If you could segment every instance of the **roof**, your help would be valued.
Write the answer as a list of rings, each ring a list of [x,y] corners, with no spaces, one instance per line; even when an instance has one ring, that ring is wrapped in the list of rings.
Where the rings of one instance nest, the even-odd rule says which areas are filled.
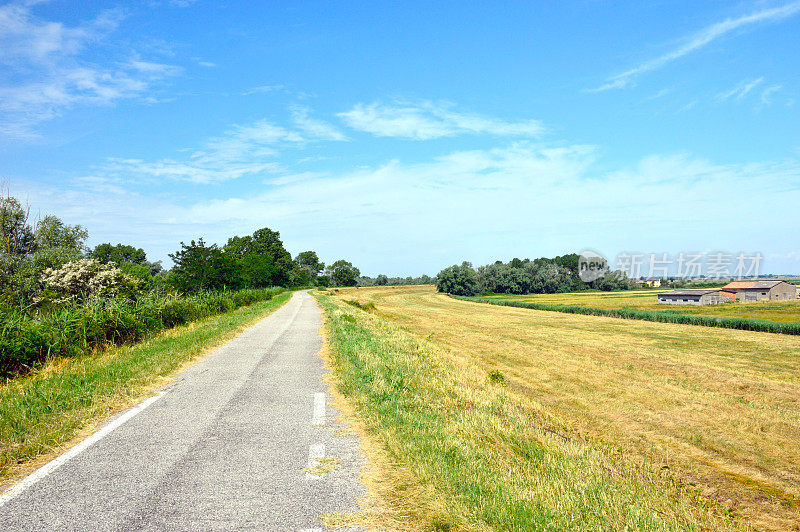
[[[770,289],[782,283],[785,283],[785,281],[779,280],[772,280],[768,281],[759,281],[749,288],[753,289]],[[790,282],[786,284],[791,284]]]
[[[734,281],[729,283],[722,287],[723,290],[730,289],[745,289],[749,288],[757,282],[750,279],[750,281]]]
[[[683,290],[674,290],[666,292],[659,293],[658,296],[700,296],[712,293],[719,293],[721,290],[711,289],[687,289]]]

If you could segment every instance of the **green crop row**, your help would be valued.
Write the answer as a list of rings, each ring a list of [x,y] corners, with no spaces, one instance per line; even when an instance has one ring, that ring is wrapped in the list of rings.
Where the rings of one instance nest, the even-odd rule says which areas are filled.
[[[673,312],[625,309],[605,309],[588,307],[577,305],[561,305],[476,297],[449,295],[456,299],[497,305],[574,314],[579,314],[658,322],[694,325],[793,335],[800,335],[800,322],[784,323],[748,318],[727,318],[682,314]]]

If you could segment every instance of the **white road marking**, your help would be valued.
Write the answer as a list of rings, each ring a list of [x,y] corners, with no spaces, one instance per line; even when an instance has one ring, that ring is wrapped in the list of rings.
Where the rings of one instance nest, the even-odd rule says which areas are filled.
[[[315,394],[314,399],[314,405],[312,422],[312,426],[324,425],[326,420],[326,398],[325,393],[320,392]]]
[[[312,444],[309,449],[308,465],[308,469],[310,470],[320,465],[320,460],[325,457],[325,444]],[[313,478],[319,478],[319,475],[315,475],[308,471],[307,470],[306,475],[306,479]]]
[[[144,410],[164,395],[164,392],[146,400],[126,412],[83,441],[73,447],[66,452],[35,471],[0,496],[0,507],[4,505],[18,496],[27,489],[46,477],[65,463],[78,455]]]

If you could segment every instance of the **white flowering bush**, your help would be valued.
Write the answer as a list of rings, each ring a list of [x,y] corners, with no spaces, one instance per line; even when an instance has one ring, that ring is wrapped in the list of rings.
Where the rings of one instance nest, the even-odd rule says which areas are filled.
[[[85,300],[95,298],[111,298],[119,296],[131,296],[137,291],[140,283],[137,279],[124,273],[112,263],[104,264],[94,259],[81,259],[68,262],[57,268],[48,268],[42,273],[41,280],[47,291],[52,291],[53,299],[60,302],[71,300]]]

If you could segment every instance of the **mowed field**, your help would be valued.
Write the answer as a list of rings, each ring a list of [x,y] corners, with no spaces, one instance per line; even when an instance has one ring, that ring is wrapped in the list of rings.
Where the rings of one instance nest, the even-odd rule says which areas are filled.
[[[574,441],[587,442],[625,464],[636,464],[645,472],[659,472],[700,495],[716,510],[736,516],[741,525],[770,530],[800,530],[800,337],[559,313],[472,303],[437,294],[432,286],[342,289],[331,299],[364,303],[373,315],[439,347],[451,358],[488,374],[501,371],[510,393],[535,415],[547,420],[553,430]]]
[[[627,309],[674,312],[685,314],[726,318],[745,318],[760,319],[778,322],[793,322],[800,321],[800,300],[780,302],[737,302],[715,305],[694,306],[690,305],[665,305],[657,303],[657,294],[670,289],[651,289],[611,292],[586,292],[551,294],[537,294],[521,295],[499,294],[484,297],[489,299],[508,300],[560,305],[577,305],[590,308],[611,309]]]

